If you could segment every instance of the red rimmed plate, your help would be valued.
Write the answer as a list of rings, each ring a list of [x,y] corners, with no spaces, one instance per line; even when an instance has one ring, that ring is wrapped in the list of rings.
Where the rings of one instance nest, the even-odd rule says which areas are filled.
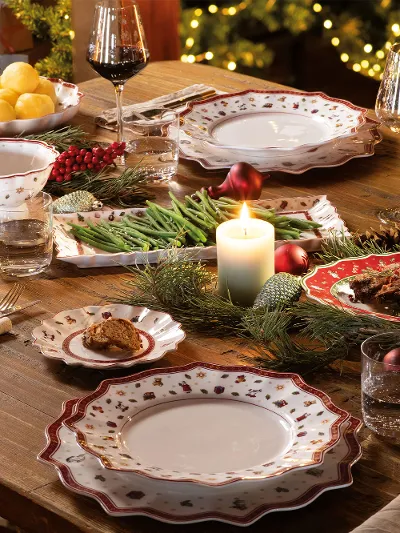
[[[396,253],[382,254],[377,255],[373,254],[368,256],[363,257],[342,259],[330,264],[317,266],[308,274],[302,280],[302,284],[306,294],[309,298],[326,304],[358,313],[371,315],[378,318],[394,322],[400,322],[400,313],[399,309],[389,304],[367,303],[363,303],[355,301],[353,292],[349,285],[350,281],[357,275],[361,274],[367,269],[380,270],[395,263],[400,262],[400,252]]]
[[[352,416],[343,426],[340,441],[336,447],[326,454],[323,465],[317,468],[288,473],[284,479],[272,479],[261,481],[256,485],[248,482],[242,485],[243,490],[240,494],[230,486],[215,488],[185,484],[172,484],[167,481],[160,482],[144,478],[135,474],[113,472],[103,468],[95,457],[83,451],[76,442],[75,435],[62,424],[74,411],[77,400],[71,400],[65,403],[63,413],[46,429],[47,445],[37,459],[55,467],[64,486],[76,493],[93,498],[100,504],[106,513],[115,516],[130,516],[139,515],[146,516],[168,523],[191,523],[209,520],[215,520],[241,526],[248,526],[270,512],[298,509],[309,504],[325,491],[346,487],[352,484],[351,466],[361,457],[361,449],[357,439],[357,433],[362,424]]]
[[[168,352],[176,349],[177,345],[186,337],[179,323],[174,321],[170,315],[145,308],[119,304],[111,304],[102,306],[89,306],[82,308],[60,312],[51,319],[46,320],[32,332],[34,340],[33,344],[39,347],[43,355],[49,358],[61,360],[70,365],[78,365],[93,368],[104,369],[124,367],[131,367],[138,364],[145,364],[154,362],[160,359]],[[127,319],[133,322],[139,333],[141,341],[141,348],[134,353],[117,349],[95,350],[85,347],[82,341],[82,334],[91,324],[98,323],[110,317]]]
[[[96,391],[80,400],[77,405],[75,414],[63,423],[77,435],[77,441],[84,450],[96,456],[107,469],[135,473],[151,479],[216,486],[277,477],[287,472],[307,468],[321,464],[326,452],[339,442],[341,425],[348,419],[349,413],[335,406],[323,392],[308,385],[297,374],[272,372],[245,366],[224,366],[202,363],[192,363],[187,366],[148,370],[132,376],[107,380],[101,383]],[[205,454],[204,449],[214,450],[212,454]]]

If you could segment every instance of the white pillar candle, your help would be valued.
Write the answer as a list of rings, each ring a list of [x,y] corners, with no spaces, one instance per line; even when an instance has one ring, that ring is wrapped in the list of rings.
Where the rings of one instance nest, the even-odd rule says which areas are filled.
[[[218,226],[216,233],[218,269],[218,277],[219,293],[226,297],[230,296],[233,302],[238,305],[247,306],[253,305],[255,298],[265,283],[274,273],[274,240],[275,233],[273,225],[265,221],[248,217],[248,211],[245,203],[240,218],[228,221]]]

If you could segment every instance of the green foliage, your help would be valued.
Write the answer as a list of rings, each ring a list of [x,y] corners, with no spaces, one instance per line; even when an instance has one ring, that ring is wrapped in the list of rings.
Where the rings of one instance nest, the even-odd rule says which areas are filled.
[[[52,44],[52,49],[48,57],[40,61],[35,65],[40,74],[52,78],[61,78],[65,80],[72,80],[72,40],[73,36],[71,24],[71,0],[59,0],[55,6],[45,7],[29,0],[5,0],[6,5],[13,10],[15,15],[33,34],[37,38],[43,40],[50,40]]]

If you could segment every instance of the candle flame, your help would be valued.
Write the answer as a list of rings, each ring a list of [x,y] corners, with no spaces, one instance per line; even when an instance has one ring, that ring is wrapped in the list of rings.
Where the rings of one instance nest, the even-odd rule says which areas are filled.
[[[247,204],[244,201],[241,211],[240,218],[245,236],[247,236],[247,227],[250,216]]]

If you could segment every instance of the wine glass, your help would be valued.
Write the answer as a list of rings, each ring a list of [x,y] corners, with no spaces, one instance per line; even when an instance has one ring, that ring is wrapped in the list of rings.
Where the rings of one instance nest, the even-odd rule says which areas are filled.
[[[147,64],[149,60],[149,54],[138,6],[134,0],[102,0],[96,4],[92,30],[86,58],[94,70],[104,78],[110,80],[115,87],[117,110],[117,142],[120,143],[124,141],[122,101],[122,96],[125,83],[131,78],[139,73]],[[119,163],[124,165],[124,159],[121,155]]]
[[[395,133],[400,133],[400,43],[395,43],[391,48],[388,54],[385,69],[378,93],[375,108],[376,115],[389,129]],[[399,206],[382,210],[378,213],[378,217],[383,223],[400,222],[400,204]]]

